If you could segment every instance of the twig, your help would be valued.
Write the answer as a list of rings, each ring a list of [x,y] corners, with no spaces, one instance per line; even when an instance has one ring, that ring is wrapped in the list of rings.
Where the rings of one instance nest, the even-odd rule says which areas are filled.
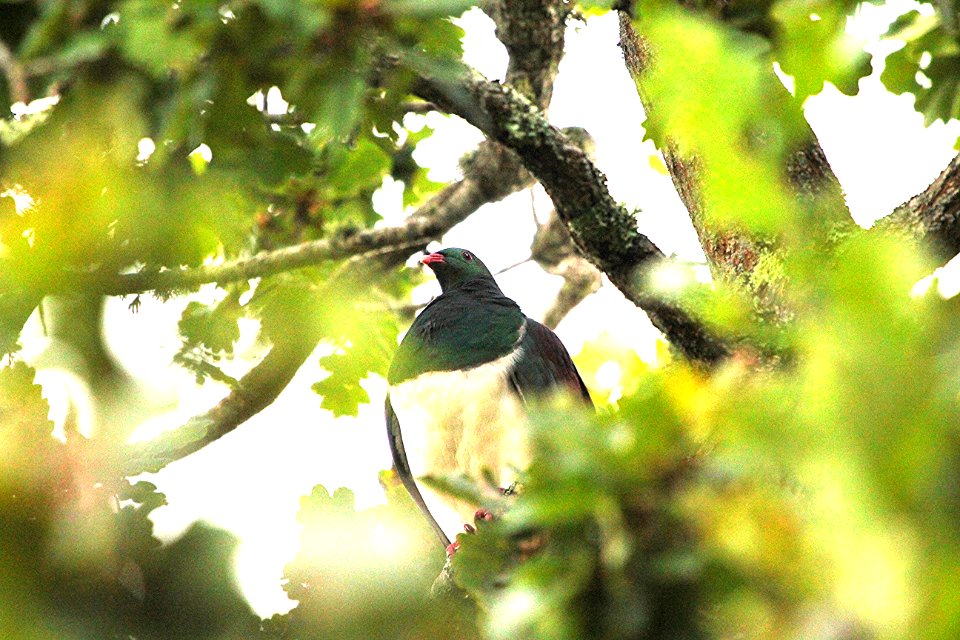
[[[421,114],[427,114],[438,110],[437,106],[429,102],[423,101],[407,101],[400,104],[401,110],[406,113]]]
[[[543,323],[554,330],[566,315],[585,298],[599,289],[602,283],[600,272],[577,252],[564,223],[558,217],[555,210],[551,210],[547,223],[537,224],[537,229],[531,249],[531,259],[537,262],[543,269],[552,274],[562,276],[564,282],[555,300],[543,317]]]
[[[31,101],[24,68],[17,60],[10,49],[2,39],[0,39],[0,69],[3,73],[7,82],[9,89],[12,103],[19,102],[27,103]]]
[[[497,271],[492,275],[498,276],[531,261],[532,257],[529,257],[502,268]]]

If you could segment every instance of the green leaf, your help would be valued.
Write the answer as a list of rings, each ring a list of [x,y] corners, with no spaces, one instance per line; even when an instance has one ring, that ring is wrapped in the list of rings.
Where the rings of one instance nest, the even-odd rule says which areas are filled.
[[[349,151],[341,157],[341,161],[336,163],[331,169],[328,175],[327,185],[331,188],[334,197],[351,197],[366,191],[371,191],[379,187],[390,166],[390,157],[382,148],[367,137],[361,137]]]
[[[316,280],[320,280],[329,273],[329,269],[321,269],[318,276],[317,271],[303,270],[281,274],[262,280],[248,304],[253,314],[261,320],[261,331],[270,340],[286,339],[295,331],[299,331],[322,322],[325,316],[325,303],[319,297]]]
[[[938,120],[945,122],[960,116],[960,56],[939,56],[934,58],[923,72],[930,80],[931,85],[929,89],[921,90],[918,95],[915,105],[916,109],[924,114],[924,122],[926,127]]]
[[[424,53],[439,59],[458,60],[463,53],[462,40],[464,36],[463,29],[451,21],[444,19],[434,19],[427,23],[418,25],[418,42],[420,50]]]
[[[331,140],[344,140],[351,134],[363,113],[363,101],[367,91],[367,78],[370,62],[368,55],[355,54],[352,58],[342,57],[329,63],[320,77],[315,80],[314,91],[319,92],[316,105],[311,117],[316,126],[309,136],[318,149]]]
[[[308,173],[312,166],[313,156],[307,147],[300,139],[285,132],[271,132],[267,138],[258,148],[258,152],[253,159],[248,150],[246,156],[247,162],[251,175],[255,175],[259,181],[267,187],[275,187],[294,176],[300,176]]]
[[[0,481],[12,474],[42,472],[42,463],[33,469],[26,461],[35,459],[39,463],[60,444],[52,438],[53,424],[47,417],[50,409],[41,392],[41,386],[34,384],[35,370],[21,362],[17,362],[10,366],[0,368],[0,443]]]
[[[219,303],[210,306],[194,301],[190,302],[184,310],[179,323],[179,330],[185,346],[195,346],[202,345],[214,352],[220,352],[230,355],[233,351],[233,343],[240,338],[238,320],[244,313],[238,302],[238,296],[232,294]]]
[[[368,403],[371,399],[359,383],[371,373],[385,375],[397,343],[398,329],[396,320],[392,314],[383,312],[357,312],[349,318],[341,317],[340,322],[350,321],[350,326],[339,331],[338,348],[334,353],[321,359],[321,365],[331,374],[313,385],[313,390],[322,396],[321,407],[332,411],[335,416],[346,415],[357,416],[359,404]]]
[[[915,109],[924,115],[925,126],[937,120],[947,121],[960,116],[960,81],[957,76],[960,71],[960,38],[953,23],[956,9],[944,16],[945,7],[939,7],[936,13],[925,15],[915,10],[901,15],[890,27],[886,35],[887,39],[904,41],[903,47],[887,56],[881,80],[890,91],[900,94],[910,93],[916,96]]]
[[[610,11],[617,2],[616,0],[578,0],[576,4],[585,15],[589,16],[598,15],[602,15]]]
[[[142,564],[145,584],[149,587],[145,592],[143,610],[150,613],[146,617],[143,634],[148,629],[177,629],[183,638],[254,637],[259,631],[259,619],[253,612],[241,593],[234,571],[234,558],[239,541],[234,535],[203,522],[195,522],[177,539],[156,549]]]
[[[175,22],[170,14],[170,6],[145,0],[126,0],[120,12],[120,21],[109,28],[116,30],[116,38],[125,57],[133,63],[139,65],[158,78],[162,78],[173,72],[185,72],[199,62],[205,47],[192,28],[171,29]]]
[[[886,56],[884,69],[881,74],[881,80],[886,88],[897,94],[910,93],[918,93],[922,88],[916,80],[916,75],[919,69],[917,62],[913,60],[906,49],[901,49]]]
[[[57,68],[68,69],[83,63],[93,61],[103,56],[110,46],[109,38],[101,32],[94,33],[88,32],[79,33],[67,42],[55,55],[57,60]]]
[[[795,96],[802,101],[807,97],[821,92],[825,82],[831,82],[845,95],[857,94],[859,79],[871,74],[870,56],[863,51],[862,45],[846,33],[847,9],[844,3],[823,0],[813,3],[802,0],[781,0],[774,5],[771,14],[778,24],[775,53],[784,72],[793,76],[795,81]]]
[[[311,37],[326,30],[332,22],[331,9],[335,8],[321,2],[290,2],[286,0],[258,0],[258,5],[268,17],[279,22],[302,37]]]
[[[16,352],[19,348],[19,338],[24,325],[41,300],[42,295],[37,293],[12,291],[0,291],[0,357]],[[0,260],[0,266],[4,266],[11,261]]]
[[[239,388],[240,384],[238,380],[230,376],[215,364],[215,355],[198,347],[190,350],[184,350],[176,354],[173,358],[173,362],[194,373],[197,384],[203,384],[208,378],[225,384],[234,389]]]

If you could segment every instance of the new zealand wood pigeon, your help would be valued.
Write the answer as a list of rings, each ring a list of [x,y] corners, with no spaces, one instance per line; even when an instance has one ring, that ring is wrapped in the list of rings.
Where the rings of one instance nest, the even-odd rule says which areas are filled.
[[[493,472],[501,483],[510,479],[509,474],[528,465],[523,425],[525,408],[533,397],[563,390],[592,407],[588,392],[565,347],[550,329],[524,315],[517,304],[503,294],[487,267],[467,249],[449,248],[425,256],[421,262],[434,270],[443,292],[418,315],[398,348],[388,373],[389,389],[385,409],[390,448],[399,477],[443,543],[449,546],[449,539],[430,510],[444,509],[443,503],[428,493],[428,507],[414,477],[462,472],[476,478],[486,469]]]

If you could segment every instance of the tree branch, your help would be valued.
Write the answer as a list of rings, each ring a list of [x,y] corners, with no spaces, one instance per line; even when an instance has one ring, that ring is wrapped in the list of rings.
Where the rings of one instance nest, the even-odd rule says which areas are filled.
[[[775,251],[783,245],[774,238],[733,228],[719,228],[708,215],[713,203],[705,198],[704,186],[709,170],[700,157],[690,153],[682,153],[666,131],[666,140],[660,149],[675,187],[691,218],[715,280],[733,285],[746,292],[753,301],[758,319],[783,323],[793,315],[779,288],[754,279],[756,266],[765,260],[779,261]],[[770,67],[764,71],[764,81],[769,91],[764,109],[780,131],[795,131],[797,136],[774,170],[784,177],[793,199],[817,222],[811,229],[825,245],[829,245],[840,231],[856,228],[847,208],[841,188],[814,133],[804,118],[801,106],[785,89]],[[648,122],[656,122],[665,115],[647,91],[648,82],[658,63],[659,53],[648,39],[635,31],[633,18],[620,11],[620,43],[626,68],[635,82]],[[662,42],[659,47],[671,47],[674,43]],[[680,2],[685,5],[700,4]]]
[[[138,272],[130,274],[73,273],[64,276],[57,289],[77,288],[109,295],[129,295],[154,290],[166,291],[195,288],[203,284],[215,282],[223,284],[272,275],[325,262],[359,256],[371,257],[387,252],[408,250],[410,254],[428,242],[441,236],[484,204],[497,201],[530,183],[530,177],[511,153],[485,142],[473,158],[463,179],[443,189],[399,226],[363,230],[312,241],[210,266]]]
[[[573,244],[564,222],[552,211],[547,223],[538,226],[531,249],[531,258],[549,273],[563,277],[564,283],[554,302],[544,315],[543,323],[554,330],[566,315],[584,299],[599,289],[602,283],[601,274],[591,263],[580,255]]]
[[[927,189],[911,198],[877,223],[874,229],[889,230],[906,234],[915,239],[925,241],[937,258],[946,261],[960,253],[960,155],[957,155]]]
[[[26,103],[30,101],[29,89],[26,80],[27,76],[24,68],[17,60],[10,49],[2,39],[0,39],[0,72],[2,72],[6,80],[11,100],[11,102],[21,102]]]
[[[548,122],[531,102],[510,88],[483,78],[471,70],[466,70],[461,81],[454,83],[444,79],[421,77],[414,87],[418,94],[449,112],[461,116],[492,139],[513,150],[550,195],[559,216],[566,224],[576,245],[629,299],[647,312],[651,320],[683,354],[692,360],[712,366],[730,354],[729,346],[677,305],[649,293],[646,280],[651,267],[665,256],[647,237],[637,231],[635,217],[612,199],[607,189],[605,176],[591,162],[584,151]]]
[[[225,435],[270,405],[286,387],[323,337],[323,322],[318,321],[299,324],[297,330],[274,336],[272,348],[262,360],[240,379],[239,384],[222,400],[210,410],[189,420],[186,424],[151,441],[132,446],[122,462],[121,474],[126,476],[158,471],[171,462],[184,458]],[[369,270],[370,264],[361,264],[365,256],[355,256],[342,264],[326,282],[320,295],[324,297],[337,295],[338,291],[343,290],[346,277],[357,277],[357,272]]]
[[[441,236],[484,204],[497,201],[517,190],[530,186],[533,179],[511,151],[489,141],[483,143],[467,165],[464,179],[443,189],[399,227],[360,231],[354,234],[311,242],[234,261],[219,266],[128,275],[101,281],[105,291],[116,295],[158,289],[188,288],[208,282],[229,282],[267,275],[331,260],[351,258],[337,273],[345,274],[361,265],[362,260],[378,255],[381,268],[386,270],[400,265],[411,250]],[[272,403],[287,385],[322,337],[322,329],[317,325],[277,340],[265,358],[241,379],[238,387],[212,409],[158,440],[139,447],[124,468],[125,475],[158,470],[170,462],[183,458],[228,433]],[[556,71],[554,66],[553,72],[544,76],[538,85],[541,91],[550,86]],[[340,288],[335,277],[328,281],[325,289]]]
[[[496,25],[496,35],[508,51],[509,61],[505,82],[528,98],[542,110],[546,111],[552,96],[554,80],[563,54],[566,20],[571,8],[561,0],[499,0],[489,3],[487,11]]]
[[[401,265],[414,248],[440,236],[484,204],[498,200],[530,183],[530,178],[513,156],[495,144],[483,143],[462,180],[443,189],[399,227],[363,232],[347,238],[326,240],[270,252],[214,268],[175,270],[151,275],[162,283],[134,273],[144,281],[122,280],[127,292],[135,285],[143,290],[162,288],[184,288],[205,282],[224,282],[259,276],[344,257],[349,258],[324,285],[324,290],[333,294],[346,288],[344,281],[373,268],[386,272]],[[322,338],[324,329],[320,323],[311,323],[288,335],[276,337],[269,354],[239,381],[237,388],[210,410],[189,420],[186,424],[153,441],[133,448],[121,467],[124,476],[157,471],[170,463],[191,454],[230,432],[271,404],[288,384]],[[304,245],[309,247],[305,255],[295,251]]]
[[[497,26],[496,34],[511,56],[505,82],[524,95],[545,112],[552,96],[553,80],[557,72],[562,55],[566,23],[571,8],[559,0],[510,0],[491,3],[488,11]],[[546,271],[564,277],[564,283],[553,304],[542,319],[546,325],[554,329],[568,312],[601,286],[600,272],[577,252],[564,223],[552,211],[549,223],[538,227],[531,249],[531,257]],[[572,128],[563,130],[579,147],[589,152],[593,141],[585,130]]]

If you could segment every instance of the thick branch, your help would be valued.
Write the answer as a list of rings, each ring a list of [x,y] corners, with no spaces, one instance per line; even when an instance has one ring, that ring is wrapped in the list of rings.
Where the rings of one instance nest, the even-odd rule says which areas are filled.
[[[779,288],[754,281],[755,267],[765,258],[777,260],[773,252],[782,245],[774,238],[730,228],[718,228],[708,215],[713,203],[704,199],[704,184],[709,172],[701,158],[690,153],[681,153],[667,131],[661,150],[675,187],[690,216],[715,279],[736,285],[751,293],[759,318],[782,322],[790,317],[791,311],[780,294]],[[825,245],[830,243],[839,230],[855,227],[846,207],[841,188],[814,134],[804,118],[800,104],[790,96],[770,68],[764,81],[768,89],[766,111],[770,117],[767,126],[775,125],[783,131],[794,131],[798,135],[776,169],[785,180],[795,201],[817,223],[811,229]],[[658,62],[658,53],[647,39],[635,31],[631,17],[620,12],[620,43],[626,67],[637,85],[638,93],[648,120],[654,122],[665,115],[647,91],[648,81]],[[658,45],[666,48],[674,44],[663,42]],[[704,137],[713,135],[712,131],[703,131]]]
[[[931,185],[925,190],[898,207],[889,215],[878,222],[875,228],[905,233],[918,240],[925,240],[933,253],[939,259],[946,261],[960,253],[960,155],[957,155]]]
[[[563,0],[498,0],[489,4],[488,12],[496,24],[496,34],[510,55],[505,82],[528,98],[541,109],[546,110],[552,97],[553,83],[562,56],[566,21],[570,8]]]
[[[487,10],[496,24],[496,34],[511,56],[505,79],[506,83],[528,98],[545,113],[552,97],[552,88],[562,55],[566,23],[571,7],[561,0],[499,0],[491,3]],[[540,226],[535,236],[530,256],[549,272],[564,277],[564,283],[554,303],[542,319],[546,325],[554,329],[568,312],[601,286],[600,273],[576,251],[565,225],[552,212],[550,224]],[[565,133],[585,149],[593,145],[586,131],[566,129]]]
[[[645,280],[652,265],[665,257],[663,253],[645,236],[638,232],[634,216],[613,200],[607,189],[605,176],[591,162],[584,151],[548,122],[531,102],[508,87],[487,80],[472,72],[468,72],[463,80],[455,84],[437,78],[421,78],[416,87],[418,93],[447,111],[461,116],[494,140],[513,150],[550,195],[559,216],[566,223],[577,246],[628,298],[646,311],[653,322],[681,352],[693,360],[709,364],[716,363],[729,354],[729,348],[683,309],[648,293]]]

